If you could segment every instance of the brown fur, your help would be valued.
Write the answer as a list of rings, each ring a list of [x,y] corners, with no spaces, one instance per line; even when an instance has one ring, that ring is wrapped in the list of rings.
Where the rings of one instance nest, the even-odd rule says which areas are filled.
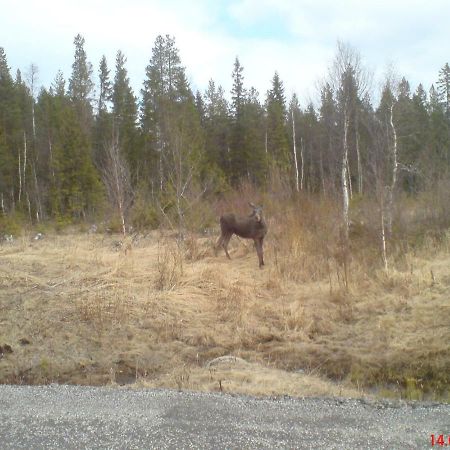
[[[227,258],[231,259],[228,250],[228,244],[233,234],[235,234],[240,237],[254,240],[255,246],[259,261],[259,265],[260,269],[264,265],[263,252],[263,241],[268,229],[262,214],[262,207],[258,206],[258,207],[250,203],[250,206],[254,209],[251,215],[247,217],[239,217],[232,213],[226,214],[220,217],[221,235],[218,241],[215,249],[217,255],[217,251],[220,246],[224,248]]]

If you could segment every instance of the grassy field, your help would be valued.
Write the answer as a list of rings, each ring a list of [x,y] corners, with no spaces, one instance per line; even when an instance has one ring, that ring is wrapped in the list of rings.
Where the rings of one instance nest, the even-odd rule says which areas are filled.
[[[300,229],[290,225],[297,217],[294,211],[282,221],[268,219],[270,231],[265,244],[266,267],[260,271],[252,243],[233,237],[230,247],[232,260],[227,260],[222,252],[214,257],[213,246],[217,238],[216,229],[208,235],[187,235],[181,244],[174,233],[155,231],[130,237],[82,232],[48,233],[40,241],[25,233],[13,242],[0,244],[0,383],[136,384],[142,386],[273,395],[312,396],[318,395],[357,396],[372,394],[394,397],[449,400],[450,344],[450,239],[424,241],[419,250],[405,251],[395,269],[383,270],[360,258],[351,263],[349,288],[345,290],[339,249],[326,229],[317,230],[311,218]]]

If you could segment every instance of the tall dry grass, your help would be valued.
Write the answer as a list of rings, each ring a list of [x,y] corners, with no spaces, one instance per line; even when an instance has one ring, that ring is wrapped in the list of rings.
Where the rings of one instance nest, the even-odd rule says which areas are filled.
[[[450,368],[448,306],[450,287],[450,236],[446,228],[446,206],[439,215],[429,206],[430,196],[397,199],[396,227],[388,245],[389,271],[384,270],[380,250],[377,204],[369,200],[353,199],[349,250],[342,247],[339,202],[330,198],[282,192],[283,186],[262,194],[248,184],[210,204],[201,204],[209,210],[192,215],[196,217],[216,217],[215,229],[199,232],[197,221],[181,235],[178,231],[159,230],[128,237],[81,233],[47,234],[44,240],[35,242],[28,235],[0,248],[1,311],[0,345],[9,344],[14,351],[0,359],[0,381],[30,383],[65,382],[94,384],[139,382],[144,385],[268,394],[322,395],[361,395],[361,388],[377,387],[384,395],[447,398]],[[230,244],[231,262],[222,254],[214,258],[213,247],[219,235],[217,216],[229,211],[248,215],[248,201],[263,204],[269,231],[264,244],[266,267],[260,271],[252,242],[234,237]],[[246,364],[215,367],[211,362],[228,355]],[[343,261],[348,256],[348,286]]]

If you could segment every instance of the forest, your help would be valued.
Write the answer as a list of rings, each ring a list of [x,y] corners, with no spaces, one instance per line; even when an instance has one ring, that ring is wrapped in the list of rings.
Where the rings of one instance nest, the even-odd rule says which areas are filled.
[[[198,199],[217,198],[247,182],[260,191],[271,190],[274,180],[281,180],[287,194],[303,193],[334,198],[342,205],[344,223],[348,221],[349,207],[354,199],[377,198],[388,232],[392,227],[395,197],[401,194],[413,196],[432,189],[448,178],[450,155],[450,66],[446,63],[436,76],[436,83],[427,90],[421,83],[413,93],[407,79],[387,73],[381,92],[373,92],[370,74],[362,64],[360,53],[349,45],[338,43],[335,59],[320,85],[320,103],[301,105],[296,95],[286,99],[282,80],[276,71],[264,99],[254,88],[246,86],[243,66],[237,57],[230,71],[233,83],[229,101],[222,87],[211,80],[206,91],[194,93],[189,85],[174,38],[167,35],[156,38],[141,91],[138,95],[131,88],[126,66],[126,56],[118,50],[113,75],[104,56],[95,72],[84,49],[85,39],[79,34],[74,39],[75,52],[71,75],[67,82],[60,71],[50,87],[38,89],[39,68],[32,63],[24,76],[19,70],[12,76],[5,51],[0,47],[0,195],[1,227],[6,234],[17,225],[50,221],[63,225],[107,217],[125,232],[126,226],[155,228],[166,219],[176,226],[186,226],[186,215]]]
[[[233,88],[229,94],[212,79],[205,92],[193,92],[173,37],[157,36],[140,93],[132,91],[124,54],[118,50],[113,72],[104,56],[95,71],[84,49],[85,39],[77,34],[72,71],[68,80],[59,71],[50,87],[39,88],[39,68],[32,63],[26,71],[11,74],[5,49],[0,48],[0,266],[1,309],[0,326],[0,382],[25,383],[127,384],[140,380],[148,386],[228,391],[265,395],[360,395],[365,388],[387,397],[449,400],[450,366],[448,315],[450,228],[450,65],[445,63],[430,88],[419,84],[413,93],[408,80],[389,70],[378,90],[357,49],[341,42],[319,87],[317,102],[302,106],[295,94],[287,100],[282,78],[275,72],[266,93],[258,93],[246,80],[244,67],[237,57],[230,67]],[[254,250],[245,241],[231,240],[231,260],[212,254],[219,232],[218,217],[225,212],[249,213],[248,202],[261,203],[269,230],[264,245],[266,266],[259,270]],[[232,361],[240,366],[222,367]]]

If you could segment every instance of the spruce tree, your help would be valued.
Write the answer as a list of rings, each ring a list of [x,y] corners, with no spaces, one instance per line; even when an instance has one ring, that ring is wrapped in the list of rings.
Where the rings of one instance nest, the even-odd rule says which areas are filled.
[[[123,53],[119,50],[116,56],[115,76],[112,95],[113,109],[113,132],[116,137],[119,147],[126,159],[131,169],[133,180],[136,184],[139,176],[140,155],[138,134],[136,126],[137,118],[137,108],[136,99],[130,85],[127,71],[125,66],[126,58]]]
[[[430,129],[429,156],[432,167],[431,169],[432,173],[431,176],[434,181],[437,177],[448,171],[450,163],[449,127],[449,124],[446,118],[444,106],[438,91],[435,88],[433,84],[430,89],[429,100]]]
[[[248,175],[248,163],[249,155],[244,153],[245,128],[244,123],[243,114],[246,92],[244,88],[244,84],[243,67],[236,57],[232,74],[233,84],[231,92],[232,101],[231,104],[231,122],[230,145],[230,160],[228,176],[230,181],[235,185],[242,178]]]
[[[8,211],[14,211],[18,200],[20,189],[18,177],[19,163],[19,155],[23,146],[23,135],[24,131],[21,111],[20,110],[20,94],[18,91],[18,86],[22,87],[21,81],[15,83],[11,75],[4,49],[0,46],[0,202],[2,202],[5,214]]]
[[[443,68],[439,72],[439,78],[437,84],[437,88],[440,100],[443,105],[446,116],[450,122],[450,67],[448,63],[446,63]]]
[[[213,80],[210,80],[204,96],[205,112],[204,126],[205,134],[205,155],[211,169],[215,168],[219,168],[222,173],[225,174],[230,172],[230,157],[229,153],[230,147],[230,123],[229,108],[223,88],[219,85],[217,88]]]
[[[267,115],[267,123],[266,127],[267,133],[267,146],[268,152],[275,164],[283,171],[289,170],[289,148],[286,121],[286,104],[283,84],[279,77],[277,71],[272,80],[272,86],[267,95],[266,105]]]
[[[112,139],[112,114],[110,111],[110,106],[112,98],[112,85],[110,79],[110,72],[105,55],[100,60],[98,75],[99,75],[99,93],[97,101],[97,114],[95,120],[95,128],[93,140],[93,158],[97,167],[104,167],[106,154],[105,147]]]
[[[327,177],[330,186],[337,187],[339,180],[339,154],[336,150],[341,145],[338,141],[339,132],[337,128],[337,108],[333,90],[329,83],[326,83],[321,89],[321,101],[319,109],[319,122],[320,120],[319,137],[320,147],[323,152],[323,165],[324,177]]]
[[[195,104],[195,99],[190,87],[176,47],[174,38],[167,35],[157,37],[150,62],[146,69],[146,78],[142,92],[141,119],[141,127],[145,141],[145,147],[144,156],[153,163],[151,176],[152,190],[157,186],[162,196],[170,197],[170,201],[166,199],[167,204],[175,201],[178,223],[181,227],[183,220],[183,205],[190,187],[198,178],[203,156],[203,139],[200,124],[200,119]],[[157,157],[152,160],[153,155]]]
[[[259,95],[256,89],[252,87],[249,90],[243,108],[244,140],[243,145],[243,153],[246,157],[247,176],[249,180],[260,185],[265,183],[267,179],[268,159],[265,153],[264,113],[264,110],[259,100]]]
[[[99,69],[99,93],[97,107],[98,114],[108,112],[108,107],[111,101],[112,97],[112,88],[110,78],[110,71],[108,68],[107,61],[105,55],[103,55],[100,62]]]
[[[68,93],[75,106],[82,129],[86,134],[90,133],[92,122],[92,105],[94,86],[92,79],[92,72],[93,74],[92,64],[88,62],[86,53],[84,49],[85,39],[79,34],[74,38],[75,52],[74,61],[72,65],[72,74],[69,83]]]

